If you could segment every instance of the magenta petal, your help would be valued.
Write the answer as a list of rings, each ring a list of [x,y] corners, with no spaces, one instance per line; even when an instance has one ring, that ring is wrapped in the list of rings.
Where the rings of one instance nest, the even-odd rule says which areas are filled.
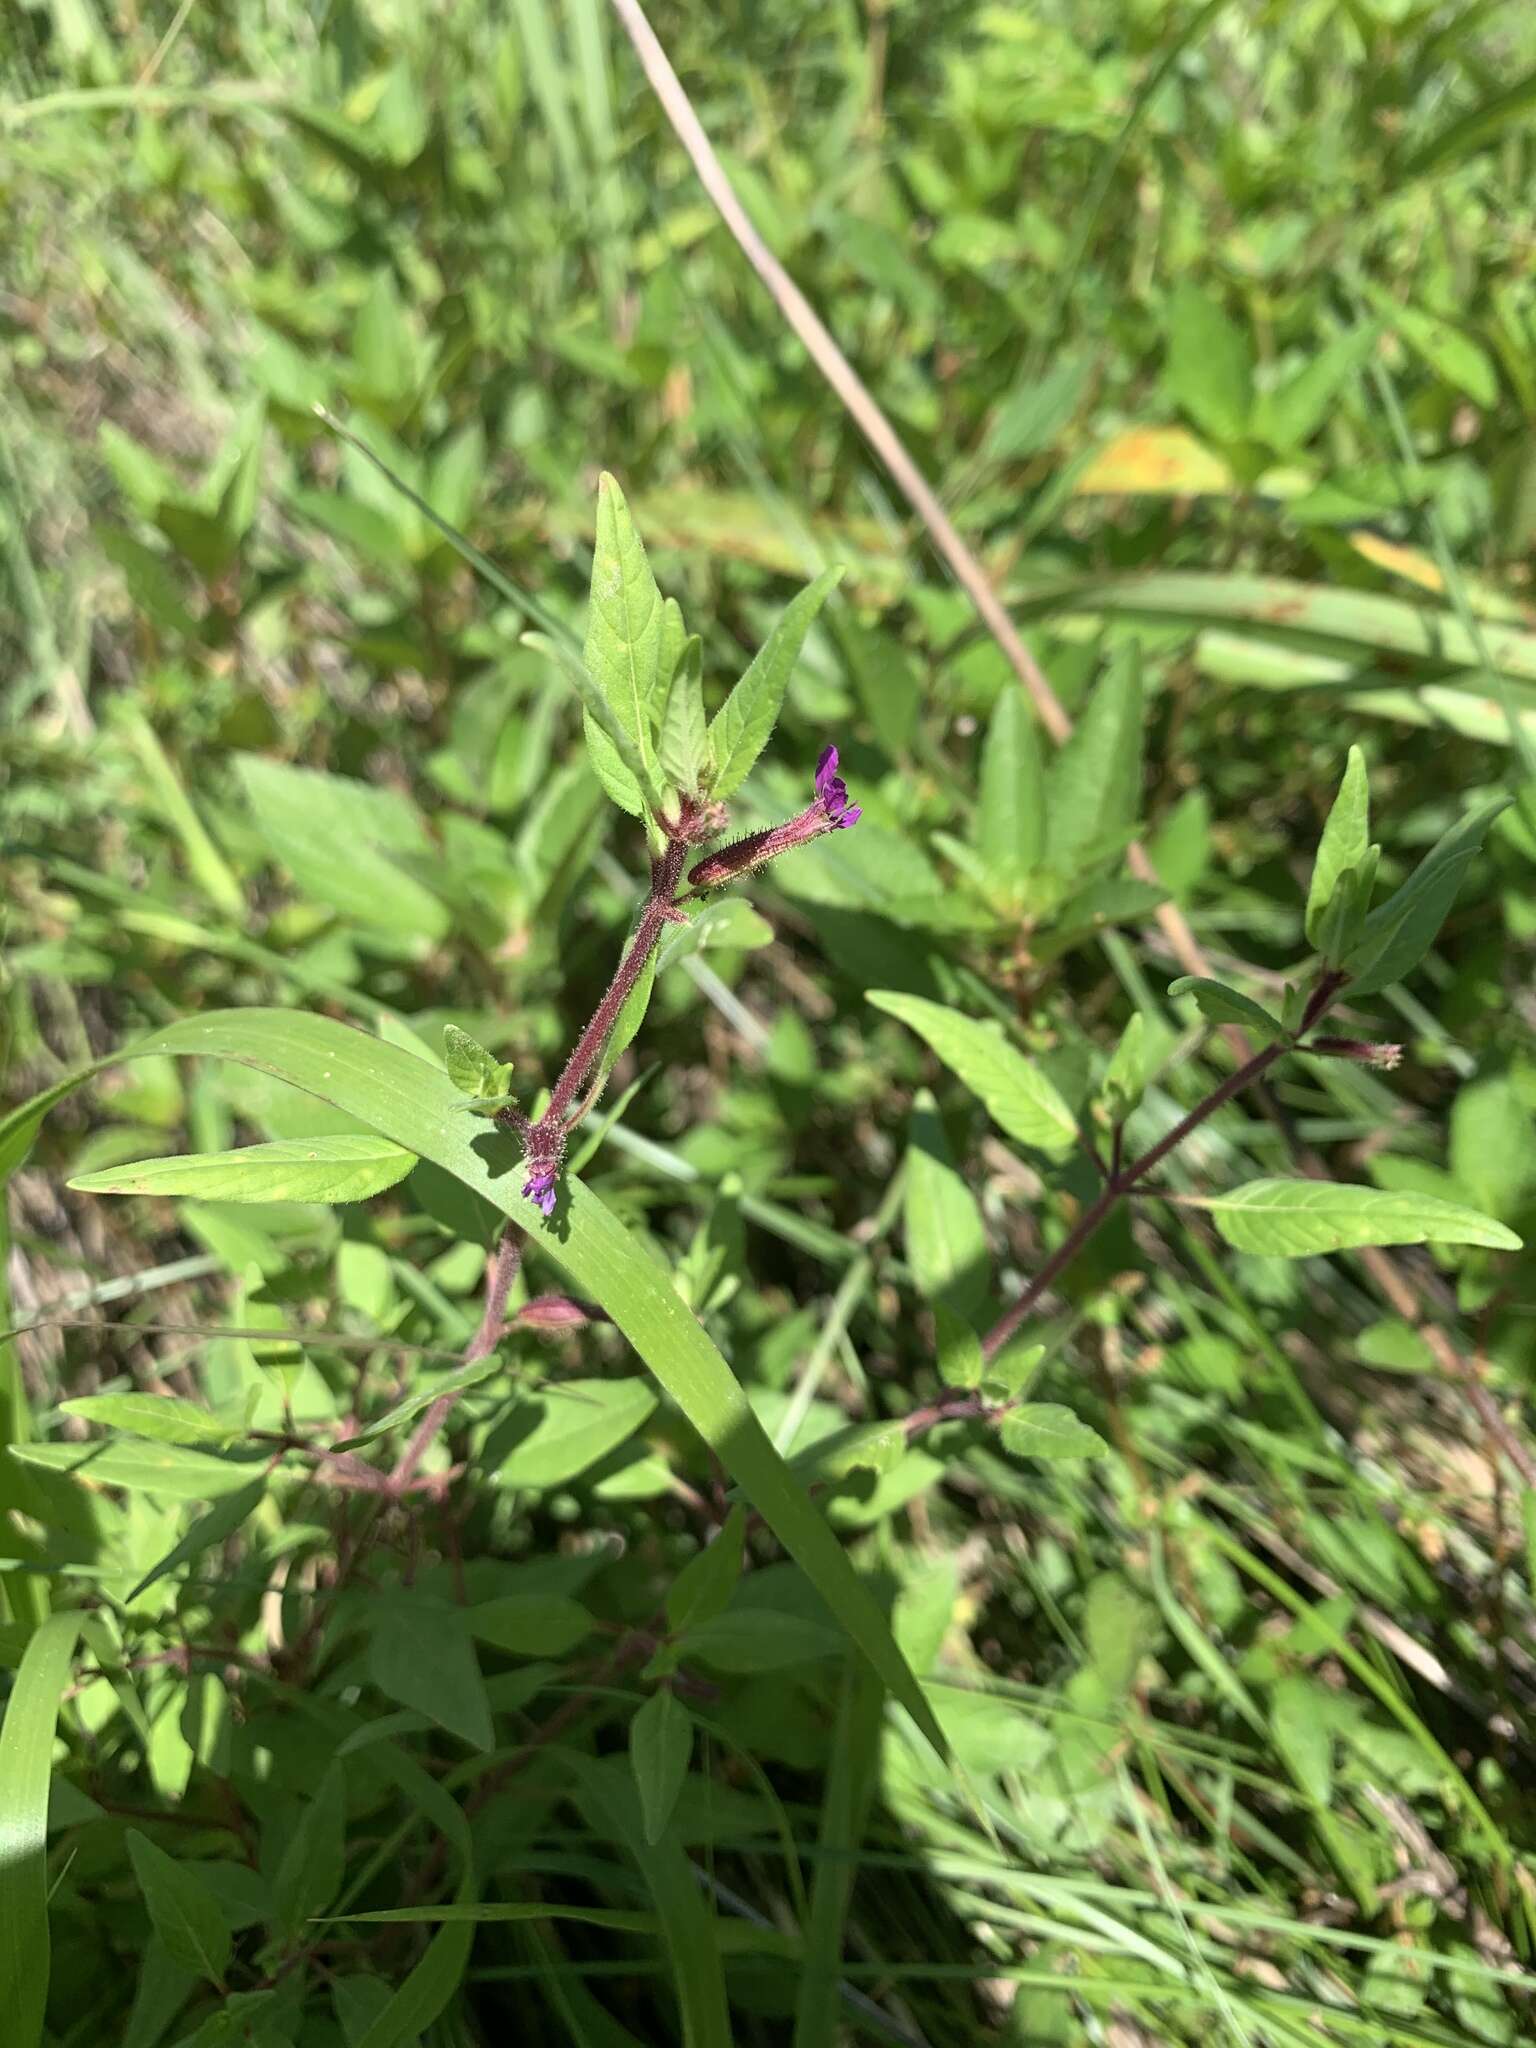
[[[847,829],[856,823],[862,814],[862,806],[853,806],[846,809],[834,822],[837,829]]]
[[[829,745],[822,753],[818,761],[814,782],[815,792],[819,800],[825,796],[827,783],[835,774],[838,762],[838,751],[835,745]]]

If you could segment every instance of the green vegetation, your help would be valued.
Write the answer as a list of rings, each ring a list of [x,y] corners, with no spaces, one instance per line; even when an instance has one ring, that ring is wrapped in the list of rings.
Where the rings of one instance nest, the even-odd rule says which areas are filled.
[[[653,22],[748,214],[862,376],[1028,642],[1011,662],[719,219],[606,0],[123,7],[31,0],[9,22],[0,123],[0,792],[8,1258],[0,1269],[0,2001],[7,2048],[468,2048],[475,2043],[1125,2048],[1504,2048],[1536,2030],[1536,1433],[1530,1428],[1536,1220],[1536,208],[1536,19],[1515,0],[657,6]]]

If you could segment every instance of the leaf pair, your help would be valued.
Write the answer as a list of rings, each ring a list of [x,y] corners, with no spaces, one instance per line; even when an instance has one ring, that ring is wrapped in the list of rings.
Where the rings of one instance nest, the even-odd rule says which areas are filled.
[[[772,732],[807,632],[843,572],[828,570],[794,599],[712,721],[705,720],[701,640],[687,632],[677,600],[662,597],[622,491],[610,474],[600,479],[588,626],[581,662],[544,635],[528,635],[529,642],[558,660],[582,697],[586,740],[595,773],[610,798],[633,816],[674,812],[679,801],[725,800],[743,783]]]

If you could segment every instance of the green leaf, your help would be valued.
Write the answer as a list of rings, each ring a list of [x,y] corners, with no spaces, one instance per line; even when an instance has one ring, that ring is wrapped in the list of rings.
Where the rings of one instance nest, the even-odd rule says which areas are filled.
[[[651,718],[660,665],[662,634],[662,600],[621,488],[607,472],[600,476],[588,627],[584,650],[585,668],[634,748],[641,767],[626,762],[644,786],[653,758]]]
[[[1251,344],[1212,295],[1187,278],[1172,293],[1167,315],[1168,349],[1165,380],[1172,397],[1199,428],[1222,441],[1238,441],[1247,434],[1253,399],[1253,361]]]
[[[1099,1095],[1111,1120],[1120,1123],[1140,1105],[1146,1083],[1145,1024],[1143,1014],[1137,1010],[1129,1020],[1101,1081]]]
[[[507,1594],[466,1609],[468,1627],[475,1638],[512,1655],[531,1658],[564,1656],[593,1631],[593,1617],[575,1600],[552,1593]]]
[[[644,817],[646,807],[639,782],[621,757],[618,747],[588,709],[583,709],[583,731],[591,765],[603,790],[618,807],[634,817]]]
[[[1520,1250],[1522,1241],[1504,1226],[1466,1207],[1426,1194],[1380,1190],[1352,1184],[1277,1178],[1252,1181],[1226,1194],[1182,1200],[1210,1211],[1223,1238],[1238,1251],[1278,1257],[1301,1257],[1361,1247],[1424,1243],[1470,1244],[1501,1250]]]
[[[507,1093],[513,1068],[513,1062],[497,1060],[466,1032],[451,1023],[444,1026],[444,1051],[445,1067],[451,1081],[464,1095],[477,1098],[496,1097]]]
[[[494,1738],[490,1707],[471,1638],[467,1610],[411,1590],[380,1599],[372,1617],[368,1651],[369,1676],[382,1693],[402,1706],[414,1709],[478,1749],[491,1749]]]
[[[346,1781],[343,1765],[334,1762],[323,1774],[313,1797],[308,1801],[284,1852],[272,1884],[277,1927],[290,1936],[300,1931],[307,1919],[324,1912],[340,1892],[345,1870]]]
[[[265,1496],[267,1479],[264,1474],[245,1489],[220,1497],[213,1507],[191,1524],[170,1552],[160,1559],[128,1593],[123,1604],[129,1607],[146,1588],[214,1546],[225,1542],[250,1516]]]
[[[178,1863],[135,1829],[127,1830],[126,1842],[137,1880],[155,1929],[169,1956],[183,1968],[221,1988],[233,1945],[229,1928],[212,1892],[194,1872],[195,1867]]]
[[[987,460],[997,462],[1015,461],[1054,445],[1069,424],[1088,387],[1093,370],[1093,358],[1086,352],[1062,357],[1038,381],[1019,384],[1006,396],[987,432],[982,450]]]
[[[1235,1024],[1252,1033],[1262,1044],[1279,1043],[1288,1035],[1279,1020],[1253,1000],[1217,981],[1204,977],[1184,976],[1169,985],[1169,996],[1192,996],[1203,1016],[1217,1024]]]
[[[711,794],[722,801],[732,795],[750,772],[776,724],[788,683],[811,625],[844,573],[840,567],[824,572],[792,600],[710,724],[708,738],[715,764]]]
[[[396,792],[351,779],[247,754],[235,757],[236,772],[266,849],[313,901],[330,906],[360,926],[429,944],[445,937],[452,921],[447,906],[408,870],[408,861],[430,857],[432,842],[414,806]]]
[[[954,1164],[931,1094],[924,1090],[916,1098],[910,1125],[903,1202],[907,1260],[919,1289],[928,1301],[942,1303],[960,1317],[980,1311],[990,1289],[990,1264],[985,1229],[978,1202]]]
[[[1418,308],[1402,305],[1386,290],[1367,277],[1359,280],[1360,288],[1384,320],[1436,375],[1486,409],[1496,405],[1499,387],[1496,368],[1490,354],[1461,327],[1448,320]]]
[[[1315,1680],[1299,1675],[1280,1679],[1273,1691],[1270,1704],[1270,1729],[1278,1753],[1300,1789],[1317,1807],[1327,1808],[1332,1792],[1332,1733],[1328,1713],[1328,1696]]]
[[[1364,755],[1358,746],[1351,746],[1341,787],[1326,821],[1315,860],[1306,907],[1305,928],[1309,942],[1318,943],[1318,928],[1342,875],[1365,860],[1369,842],[1369,787]]]
[[[86,1442],[10,1444],[9,1455],[23,1464],[134,1492],[145,1491],[173,1499],[212,1500],[250,1486],[255,1468],[252,1463],[219,1458],[173,1443],[116,1439]]]
[[[1014,1139],[1057,1157],[1065,1154],[1076,1143],[1077,1125],[1069,1107],[1041,1070],[1005,1038],[999,1025],[976,1020],[930,1000],[890,990],[872,990],[866,1000],[916,1030],[938,1056],[984,1104],[996,1123]]]
[[[1092,695],[1073,732],[1051,766],[1048,780],[1045,854],[1048,866],[1066,882],[1095,864],[1095,846],[1130,835],[1139,813],[1143,732],[1142,692],[1139,649],[1134,643],[1119,650]]]
[[[546,1386],[538,1397],[519,1404],[504,1419],[503,1427],[522,1428],[520,1438],[496,1469],[497,1484],[544,1489],[568,1483],[626,1441],[645,1423],[657,1405],[655,1391],[640,1377],[614,1380],[572,1380]]]
[[[674,598],[668,597],[663,601],[656,687],[653,707],[658,717],[663,714],[689,639],[681,607]]]
[[[986,1366],[980,1339],[970,1324],[939,1301],[934,1309],[938,1341],[937,1365],[941,1384],[946,1387],[967,1389],[979,1386],[986,1375]]]
[[[408,1395],[354,1433],[334,1443],[335,1449],[355,1449],[396,1431],[447,1393],[461,1391],[481,1383],[506,1369],[504,1360],[492,1355],[447,1372],[433,1375]]]
[[[1374,891],[1381,850],[1379,846],[1372,845],[1358,864],[1344,869],[1337,878],[1331,898],[1317,920],[1315,943],[1324,963],[1333,970],[1353,952],[1364,933]]]
[[[366,1199],[395,1185],[417,1164],[414,1154],[371,1133],[323,1135],[308,1139],[271,1141],[225,1153],[150,1159],[80,1176],[67,1185],[86,1193],[201,1197],[224,1201],[256,1203],[297,1201],[343,1203]]]
[[[633,815],[642,815],[643,801],[654,803],[660,796],[653,771],[649,735],[644,749],[620,718],[594,676],[563,645],[541,631],[525,632],[520,643],[553,660],[576,690],[584,706],[584,728],[594,771],[607,793]]]
[[[240,1423],[223,1422],[190,1401],[174,1396],[126,1392],[73,1398],[60,1403],[61,1411],[108,1428],[115,1428],[146,1439],[175,1444],[225,1444],[241,1433]]]
[[[669,1629],[676,1635],[714,1618],[728,1606],[741,1575],[745,1532],[745,1512],[740,1506],[733,1507],[721,1531],[680,1572],[666,1595],[665,1605]]]
[[[1045,787],[1037,722],[1021,688],[1008,686],[1001,693],[994,708],[982,754],[974,841],[989,874],[1006,892],[1020,892],[1044,854]]]
[[[1017,1455],[1046,1460],[1060,1460],[1107,1456],[1110,1448],[1095,1430],[1080,1421],[1070,1408],[1057,1403],[1025,1403],[1002,1416],[998,1430],[1005,1449]]]
[[[156,1031],[100,1064],[114,1066],[131,1057],[164,1054],[234,1060],[285,1081],[348,1112],[454,1177],[529,1232],[552,1261],[564,1269],[574,1292],[601,1305],[715,1453],[858,1646],[941,1755],[944,1741],[931,1708],[890,1634],[889,1625],[837,1539],[774,1449],[730,1367],[647,1253],[599,1198],[569,1173],[560,1223],[540,1221],[517,1195],[516,1146],[475,1145],[447,1074],[408,1051],[331,1019],[283,1010],[208,1012]],[[68,1091],[61,1083],[0,1120],[0,1157],[28,1140],[44,1108]],[[101,1069],[95,1065],[71,1077],[75,1086]]]
[[[632,1718],[630,1732],[630,1758],[640,1801],[645,1840],[650,1844],[658,1843],[665,1832],[683,1784],[692,1754],[694,1735],[692,1717],[669,1689],[660,1689],[649,1697]]]
[[[1375,322],[1366,322],[1336,337],[1280,386],[1260,396],[1255,410],[1254,435],[1281,453],[1293,453],[1304,447],[1334,410],[1336,399],[1364,368],[1376,344],[1379,328]]]
[[[51,1765],[59,1708],[69,1680],[74,1649],[84,1617],[78,1612],[65,1612],[46,1618],[30,1637],[11,1685],[0,1730],[0,2009],[6,2016],[6,2033],[15,2048],[36,2048],[41,2038],[50,1969],[50,1941],[46,1842]]]
[[[701,643],[696,635],[686,641],[667,699],[658,741],[658,761],[665,780],[685,796],[695,797],[709,755],[702,682]]]
[[[1372,994],[1404,978],[1429,950],[1491,823],[1508,807],[1511,799],[1501,795],[1470,812],[1444,834],[1402,886],[1366,918],[1363,937],[1343,965],[1350,976],[1350,997]]]
[[[746,1675],[758,1674],[839,1654],[843,1644],[836,1632],[820,1623],[777,1609],[738,1606],[697,1625],[679,1640],[684,1655],[727,1674]]]

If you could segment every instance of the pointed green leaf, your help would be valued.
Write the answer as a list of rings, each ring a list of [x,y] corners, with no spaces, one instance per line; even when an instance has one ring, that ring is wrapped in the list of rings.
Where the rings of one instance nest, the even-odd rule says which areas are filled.
[[[444,1026],[444,1058],[446,1070],[455,1087],[466,1096],[482,1098],[506,1094],[514,1065],[509,1061],[498,1061],[474,1039],[460,1028],[450,1023]]]
[[[867,998],[873,1005],[898,1018],[923,1037],[937,1055],[983,1103],[1001,1128],[1020,1142],[1060,1157],[1076,1143],[1077,1127],[1072,1112],[1043,1072],[1005,1038],[999,1025],[976,1020],[929,1000],[895,991],[875,990]]]
[[[278,1928],[290,1935],[298,1933],[308,1919],[325,1911],[341,1889],[345,1866],[346,1785],[344,1767],[335,1762],[323,1774],[312,1798],[308,1801],[289,1840],[272,1885]]]
[[[630,1756],[641,1807],[645,1840],[652,1845],[659,1842],[665,1831],[685,1779],[692,1753],[694,1736],[692,1717],[671,1691],[664,1688],[652,1694],[631,1719]]]
[[[494,1743],[490,1706],[471,1637],[466,1609],[412,1590],[379,1599],[371,1621],[368,1655],[369,1678],[390,1700],[421,1713],[476,1748],[488,1751]]]
[[[67,1183],[83,1193],[188,1196],[225,1201],[259,1203],[292,1201],[340,1203],[364,1200],[395,1185],[417,1164],[414,1154],[370,1133],[342,1133],[301,1140],[278,1140],[225,1153],[150,1159],[80,1176]]]
[[[1364,756],[1358,746],[1350,746],[1344,778],[1322,833],[1313,869],[1306,908],[1305,928],[1309,942],[1317,945],[1319,923],[1344,872],[1358,866],[1365,858],[1369,841],[1369,788]]]
[[[774,729],[788,684],[810,626],[844,573],[840,567],[826,571],[792,600],[709,726],[708,737],[716,766],[710,793],[719,799],[729,798],[745,779]]]
[[[935,1304],[934,1311],[938,1341],[937,1365],[941,1384],[946,1387],[967,1389],[979,1386],[986,1375],[986,1366],[979,1337],[969,1323],[941,1302]]]
[[[249,1488],[259,1465],[218,1457],[180,1444],[132,1439],[111,1439],[86,1442],[12,1443],[8,1455],[23,1464],[52,1472],[71,1474],[94,1485],[112,1486],[131,1492],[149,1492],[170,1499],[211,1500]]]
[[[669,597],[663,601],[657,677],[654,700],[654,711],[658,721],[663,716],[686,644],[689,639],[681,608],[676,599]]]
[[[682,650],[666,702],[657,748],[660,769],[667,782],[686,796],[696,796],[708,746],[701,668],[701,644],[697,636],[690,636]]]
[[[1197,427],[1221,441],[1236,441],[1246,436],[1253,399],[1253,353],[1247,335],[1235,325],[1213,294],[1192,280],[1185,280],[1174,290],[1167,311],[1168,355],[1165,377],[1170,393]]]
[[[1145,1022],[1143,1014],[1139,1010],[1132,1015],[1109,1063],[1100,1086],[1099,1094],[1112,1121],[1121,1123],[1140,1104],[1146,1083]]]
[[[1081,1422],[1071,1409],[1057,1403],[1026,1403],[1005,1413],[1000,1422],[1000,1437],[1005,1448],[1016,1455],[1050,1460],[1108,1456],[1109,1447],[1095,1429]]]
[[[1037,720],[1021,688],[1005,687],[994,708],[982,754],[974,839],[989,876],[1007,892],[1019,891],[1044,854],[1045,788]]]
[[[655,801],[659,796],[652,770],[648,737],[644,751],[592,675],[563,645],[542,632],[526,632],[520,642],[554,661],[579,694],[584,708],[584,725],[595,772],[606,790],[624,809],[630,809],[629,787],[620,777],[609,787],[614,761],[628,776],[637,799],[643,791],[648,801]],[[600,733],[608,748],[600,750],[592,741],[593,727]]]
[[[135,1829],[129,1829],[125,1838],[133,1868],[156,1932],[170,1957],[185,1969],[221,1988],[233,1945],[229,1927],[212,1891],[195,1873],[195,1866],[178,1863]]]
[[[1522,1241],[1504,1226],[1467,1207],[1425,1194],[1313,1180],[1272,1178],[1250,1182],[1223,1195],[1183,1199],[1210,1212],[1222,1237],[1238,1251],[1281,1257],[1301,1257],[1361,1247],[1424,1243],[1467,1244],[1502,1250],[1520,1250]]]
[[[1169,996],[1191,996],[1203,1015],[1216,1024],[1235,1024],[1254,1034],[1261,1044],[1278,1043],[1288,1035],[1279,1021],[1253,1000],[1217,981],[1204,977],[1184,976],[1169,985]]]
[[[620,808],[632,816],[643,817],[646,809],[639,782],[624,762],[615,743],[588,710],[583,708],[583,733],[591,765],[604,792]]]
[[[716,1537],[683,1568],[668,1591],[665,1603],[669,1629],[677,1635],[712,1618],[727,1607],[741,1574],[745,1532],[745,1511],[737,1505]]]
[[[924,1089],[916,1098],[910,1127],[903,1201],[907,1260],[919,1289],[928,1300],[943,1304],[959,1316],[979,1312],[990,1288],[990,1259],[979,1204],[956,1167],[930,1093]]]
[[[176,1396],[126,1392],[73,1398],[60,1404],[62,1412],[110,1428],[155,1441],[182,1444],[226,1443],[240,1433],[239,1425],[221,1421],[206,1410]]]
[[[607,472],[600,477],[588,628],[583,655],[587,671],[634,747],[642,765],[640,776],[643,785],[653,757],[651,719],[660,668],[663,631],[662,599],[620,486]]]
[[[1139,648],[1133,644],[1118,650],[1071,736],[1051,766],[1047,790],[1046,861],[1050,868],[1068,882],[1100,861],[1096,848],[1131,835],[1140,808],[1143,719]]]
[[[1505,795],[1476,808],[1445,833],[1402,886],[1368,916],[1360,943],[1344,964],[1351,978],[1351,997],[1375,993],[1405,977],[1431,947],[1490,825],[1512,801]]]

